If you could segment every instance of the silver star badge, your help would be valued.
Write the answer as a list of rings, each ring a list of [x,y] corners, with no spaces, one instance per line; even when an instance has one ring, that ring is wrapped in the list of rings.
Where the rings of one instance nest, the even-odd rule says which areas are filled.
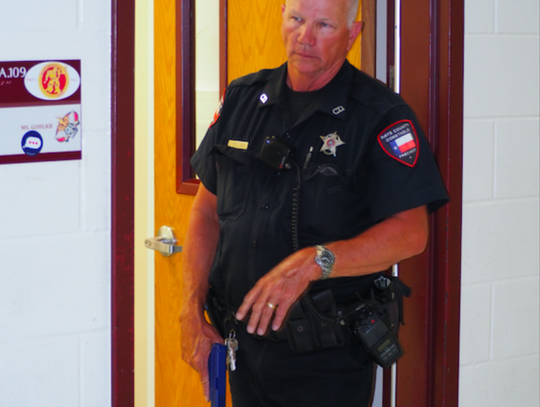
[[[331,155],[336,156],[336,151],[337,147],[346,144],[340,138],[336,132],[323,136],[319,136],[323,141],[323,145],[320,150],[322,152],[327,155]]]

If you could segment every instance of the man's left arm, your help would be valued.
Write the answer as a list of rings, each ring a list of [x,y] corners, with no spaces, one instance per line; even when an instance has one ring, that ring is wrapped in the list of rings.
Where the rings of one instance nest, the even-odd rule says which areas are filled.
[[[396,263],[421,253],[425,250],[428,238],[428,219],[426,207],[422,206],[395,214],[367,230],[354,238],[325,244],[328,249],[335,254],[335,262],[329,278],[367,275],[384,270]],[[316,250],[313,246],[298,251],[285,259],[259,280],[246,296],[236,315],[236,319],[243,320],[250,313],[247,332],[263,335],[272,321],[272,330],[279,330],[288,313],[289,308],[303,293],[308,288],[310,283],[321,278],[321,268],[315,261]],[[271,308],[268,303],[278,307]]]

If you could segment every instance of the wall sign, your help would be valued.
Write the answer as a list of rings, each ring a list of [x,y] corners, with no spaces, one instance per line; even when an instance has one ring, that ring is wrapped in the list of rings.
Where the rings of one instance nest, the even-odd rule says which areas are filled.
[[[81,60],[63,60],[61,61],[22,61],[0,62],[0,164],[81,159],[82,142],[81,119]]]

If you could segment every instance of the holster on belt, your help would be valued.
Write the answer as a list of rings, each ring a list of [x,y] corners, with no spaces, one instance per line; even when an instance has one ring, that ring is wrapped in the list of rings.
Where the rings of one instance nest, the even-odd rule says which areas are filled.
[[[225,337],[225,323],[229,316],[228,308],[222,296],[217,293],[210,287],[207,297],[205,306],[205,310],[211,323],[218,331],[222,337]]]

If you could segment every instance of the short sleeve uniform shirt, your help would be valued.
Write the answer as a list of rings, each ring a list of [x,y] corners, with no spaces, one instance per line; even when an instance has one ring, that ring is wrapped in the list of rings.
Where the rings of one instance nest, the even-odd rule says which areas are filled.
[[[297,224],[300,248],[354,237],[393,214],[424,205],[432,212],[448,201],[448,197],[429,146],[412,111],[398,95],[353,67],[346,61],[340,71],[324,89],[316,108],[297,123],[291,123],[285,90],[287,69],[286,64],[274,70],[264,70],[233,81],[226,90],[220,111],[192,160],[192,165],[204,186],[216,196],[220,228],[219,240],[209,282],[234,307],[238,307],[249,290],[258,279],[293,252],[293,225]],[[264,140],[274,135],[293,151],[291,169],[277,170],[259,158]],[[367,289],[372,278],[367,277],[330,278],[316,282],[312,289],[332,288],[338,297]]]

